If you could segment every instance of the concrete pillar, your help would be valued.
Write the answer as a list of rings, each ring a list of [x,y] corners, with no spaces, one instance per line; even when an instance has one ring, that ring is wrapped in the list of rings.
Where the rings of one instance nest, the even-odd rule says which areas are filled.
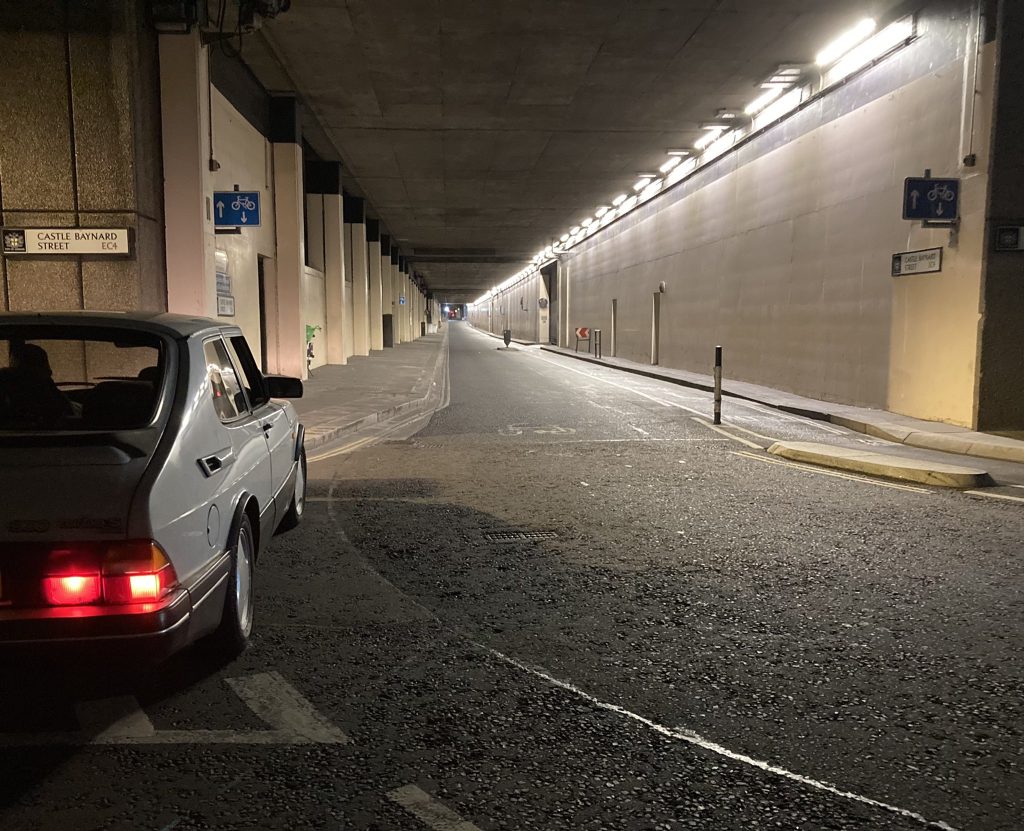
[[[310,221],[310,240],[322,238],[323,268],[325,279],[326,329],[325,338],[327,351],[326,358],[329,364],[347,364],[347,354],[345,347],[346,308],[348,304],[347,289],[350,285],[346,279],[346,261],[342,185],[341,164],[337,162],[318,162],[306,163],[306,186],[309,193],[308,201],[319,195],[322,211],[319,233],[315,233]]]
[[[188,35],[163,35],[159,37],[165,226],[168,312],[211,317],[216,311],[216,290],[214,280],[214,248],[209,161],[209,88],[207,50],[201,43],[198,31]]]
[[[384,348],[382,315],[391,310],[382,308],[383,296],[380,252],[382,243],[382,237],[378,220],[368,220],[367,227],[369,282],[369,292],[370,296],[369,315],[371,338],[371,348],[379,350]]]
[[[1020,105],[1020,90],[1024,77],[1024,50],[1019,49],[1024,33],[1024,9],[1019,2],[1004,0],[999,5],[997,21],[997,59],[986,229],[986,252],[983,264],[982,303],[975,425],[978,430],[1024,430],[1024,387],[1021,382],[1021,369],[1024,365],[1024,279],[1022,275],[1022,253],[1018,250],[1000,250],[1011,246],[999,242],[1006,233],[999,228],[1023,227],[1021,193],[1024,183],[1024,151],[1020,138],[1024,131],[1024,112]]]
[[[394,282],[390,264],[391,237],[387,234],[382,233],[380,237],[380,244],[378,254],[378,260],[380,264],[382,292],[382,315],[391,315],[392,345],[398,345],[400,341],[398,317],[394,292]]]
[[[351,278],[348,302],[351,318],[351,348],[350,355],[365,356],[369,354],[371,347],[371,331],[369,315],[369,295],[368,290],[369,278],[367,256],[367,229],[365,217],[365,204],[362,198],[346,195],[343,200],[346,244],[345,250],[347,263],[346,276]]]
[[[276,270],[274,292],[267,292],[276,296],[276,307],[271,315],[268,309],[268,360],[274,373],[307,378],[305,351],[305,324],[302,305],[302,283],[305,258],[303,163],[298,99],[293,96],[281,96],[271,99],[271,135],[273,162],[274,209],[277,244]],[[272,333],[276,331],[276,345]]]

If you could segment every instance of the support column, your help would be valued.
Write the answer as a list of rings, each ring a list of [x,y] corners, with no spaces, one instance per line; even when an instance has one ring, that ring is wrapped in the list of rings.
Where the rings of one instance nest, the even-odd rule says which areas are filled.
[[[1024,388],[1021,383],[1021,368],[1024,364],[1024,287],[1022,283],[1022,252],[1015,250],[1020,232],[1011,230],[1024,226],[1024,209],[1021,202],[1021,189],[1024,184],[1024,150],[1020,138],[1024,129],[1024,113],[1020,105],[1020,82],[1024,74],[1024,52],[1018,47],[1024,34],[1024,10],[1019,2],[1003,0],[998,5],[995,95],[989,171],[989,187],[982,283],[982,313],[977,376],[975,429],[988,431],[1024,429]]]
[[[385,265],[390,271],[392,278],[394,312],[396,320],[396,344],[407,342],[408,338],[406,323],[405,307],[402,303],[405,292],[403,275],[398,271],[398,254],[397,249],[393,247],[391,253],[389,263]]]
[[[322,218],[324,261],[326,321],[326,359],[329,364],[346,364],[348,359],[344,344],[347,297],[345,235],[344,228],[341,166],[340,162],[309,162],[306,166],[307,192],[322,195]]]
[[[163,188],[164,200],[167,284],[167,307],[169,312],[197,316],[212,316],[216,309],[216,291],[213,276],[215,270],[209,161],[209,88],[207,50],[201,43],[198,31],[188,35],[163,35],[159,36],[160,88],[164,181],[174,185]]]
[[[273,159],[274,206],[277,250],[275,285],[276,305],[273,316],[268,312],[268,336],[274,349],[268,348],[268,360],[274,372],[304,379],[308,376],[305,355],[305,327],[302,304],[302,281],[305,258],[304,220],[303,165],[298,98],[291,96],[281,96],[271,99],[271,136]],[[276,331],[276,344],[273,336],[271,330]]]
[[[368,356],[371,346],[368,285],[369,279],[367,257],[367,229],[365,217],[365,204],[362,198],[345,195],[344,200],[344,214],[346,241],[346,254],[348,266],[347,276],[351,277],[349,305],[351,309],[352,331],[351,354],[357,356]]]
[[[380,350],[384,348],[382,315],[386,310],[382,309],[383,296],[382,289],[381,256],[382,237],[378,220],[368,220],[367,225],[369,284],[369,315],[372,349]]]
[[[382,288],[382,315],[391,315],[391,347],[400,344],[398,317],[394,292],[394,281],[390,266],[391,236],[382,232],[378,260],[380,265]]]

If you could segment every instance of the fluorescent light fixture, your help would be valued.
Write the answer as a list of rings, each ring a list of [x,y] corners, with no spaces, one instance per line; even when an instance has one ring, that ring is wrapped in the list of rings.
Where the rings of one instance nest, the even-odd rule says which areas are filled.
[[[612,206],[618,207],[624,203],[627,200],[628,196],[627,194],[621,194],[612,199]]]
[[[915,35],[915,22],[913,16],[907,16],[887,26],[879,32],[847,52],[824,73],[823,87],[827,87],[840,81],[901,45],[905,43]]]
[[[690,158],[687,159],[670,173],[666,178],[666,185],[670,185],[682,180],[684,178],[696,168],[698,163],[696,158]]]
[[[570,236],[576,235],[579,231],[580,230],[580,226],[576,225],[578,226],[573,226],[569,231]]]
[[[646,200],[657,194],[661,189],[664,183],[664,180],[659,178],[652,181],[639,194],[640,199]]]
[[[876,29],[876,21],[871,18],[864,18],[829,44],[816,55],[816,63],[822,67],[830,66],[847,53],[871,35]]]
[[[759,130],[775,121],[795,109],[802,103],[805,90],[800,86],[787,91],[783,96],[760,111],[753,119],[752,130]]]
[[[643,190],[651,181],[654,178],[653,175],[642,175],[633,186],[633,190],[638,192]]]
[[[764,81],[759,85],[765,89],[780,86],[787,89],[799,83],[805,72],[805,66],[798,64],[780,64],[772,74]]]
[[[581,221],[581,227],[586,228],[593,224],[594,220],[592,217],[588,217]]]
[[[692,155],[692,151],[688,149],[670,149],[666,151],[668,156],[677,157],[686,157]]]
[[[595,217],[598,219],[602,218],[605,214],[609,212],[610,208],[607,206],[600,206],[595,212]]]
[[[634,207],[635,207],[638,202],[638,197],[635,195],[628,198],[619,208],[619,214],[622,215],[626,213]]]
[[[563,233],[560,238],[560,241],[564,242],[569,239],[569,234],[567,233]]]
[[[749,104],[744,111],[747,115],[753,116],[760,112],[782,95],[785,91],[785,88],[781,86],[776,86],[769,89]]]
[[[659,168],[659,172],[666,174],[670,172],[674,168],[680,164],[682,160],[682,156],[670,156]]]
[[[727,127],[720,125],[717,125],[704,128],[706,131],[704,135],[697,139],[694,143],[694,147],[698,150],[702,151],[715,142],[725,131]]]
[[[720,155],[732,147],[739,136],[739,131],[732,130],[722,134],[705,149],[703,156],[704,161],[708,161]]]

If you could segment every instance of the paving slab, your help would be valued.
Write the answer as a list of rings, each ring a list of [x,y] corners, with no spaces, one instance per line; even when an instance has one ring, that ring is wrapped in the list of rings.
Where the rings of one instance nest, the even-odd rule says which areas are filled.
[[[968,489],[988,486],[993,483],[989,475],[985,470],[925,460],[916,460],[897,455],[866,451],[834,445],[809,442],[787,442],[775,442],[768,449],[769,453],[795,461],[820,465],[843,470],[933,486]]]

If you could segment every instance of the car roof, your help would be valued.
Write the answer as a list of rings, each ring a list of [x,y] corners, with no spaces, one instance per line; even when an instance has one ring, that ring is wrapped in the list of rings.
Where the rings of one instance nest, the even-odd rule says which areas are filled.
[[[237,327],[236,325],[208,318],[196,317],[159,312],[77,311],[57,311],[53,312],[0,312],[0,326],[18,324],[76,325],[99,326],[140,330],[162,334],[181,339],[187,338],[199,333]]]

